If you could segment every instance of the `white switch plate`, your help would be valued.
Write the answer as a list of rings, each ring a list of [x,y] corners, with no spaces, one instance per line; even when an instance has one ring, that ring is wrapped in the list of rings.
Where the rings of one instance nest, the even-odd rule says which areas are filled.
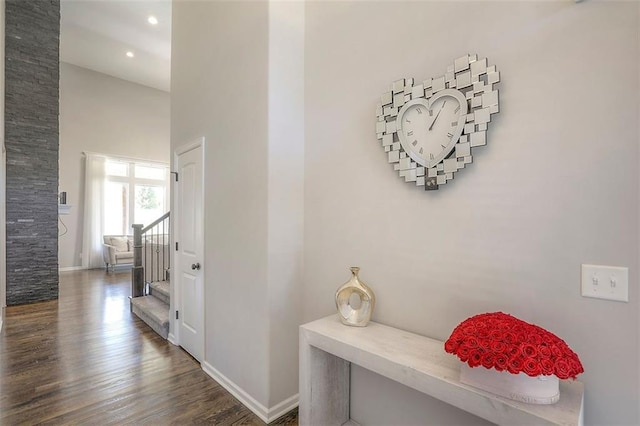
[[[624,267],[618,267],[582,264],[582,277],[581,282],[582,296],[586,297],[604,299],[624,302],[628,302],[628,268]]]

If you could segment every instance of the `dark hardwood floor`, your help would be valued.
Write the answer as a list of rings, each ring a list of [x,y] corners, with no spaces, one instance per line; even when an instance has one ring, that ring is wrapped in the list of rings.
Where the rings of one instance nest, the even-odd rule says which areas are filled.
[[[264,425],[262,421],[201,370],[199,364],[183,350],[165,341],[129,311],[129,293],[130,271],[107,273],[101,270],[61,272],[59,300],[7,308],[5,325],[0,337],[0,425],[45,423],[50,424],[179,424]],[[271,424],[297,425],[297,409]]]

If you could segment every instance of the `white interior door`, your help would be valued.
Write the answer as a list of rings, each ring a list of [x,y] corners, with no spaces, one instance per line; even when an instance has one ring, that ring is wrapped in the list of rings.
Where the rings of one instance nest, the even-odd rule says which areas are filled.
[[[204,355],[204,277],[203,194],[203,165],[204,139],[176,154],[178,178],[176,199],[174,201],[174,210],[176,214],[176,230],[175,235],[177,246],[176,264],[177,269],[176,280],[176,291],[178,298],[178,324],[179,332],[178,337],[180,345],[200,362]]]

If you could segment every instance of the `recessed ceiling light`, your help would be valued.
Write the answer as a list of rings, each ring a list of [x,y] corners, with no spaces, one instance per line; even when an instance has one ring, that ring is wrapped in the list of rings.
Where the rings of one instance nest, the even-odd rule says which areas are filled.
[[[132,58],[134,57],[134,53],[131,51],[127,51],[126,54],[127,57]]]
[[[158,19],[154,16],[152,15],[148,17],[148,22],[153,25],[157,25],[158,23]]]

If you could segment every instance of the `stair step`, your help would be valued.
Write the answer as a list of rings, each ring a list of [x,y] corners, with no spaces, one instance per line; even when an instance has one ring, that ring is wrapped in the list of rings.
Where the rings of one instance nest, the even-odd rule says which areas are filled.
[[[150,283],[150,295],[154,296],[162,301],[168,305],[170,301],[170,285],[169,281],[158,281]]]
[[[164,338],[167,339],[169,331],[169,305],[163,302],[159,299],[153,296],[142,296],[142,297],[131,298],[131,304],[132,312],[151,327],[153,330]]]

